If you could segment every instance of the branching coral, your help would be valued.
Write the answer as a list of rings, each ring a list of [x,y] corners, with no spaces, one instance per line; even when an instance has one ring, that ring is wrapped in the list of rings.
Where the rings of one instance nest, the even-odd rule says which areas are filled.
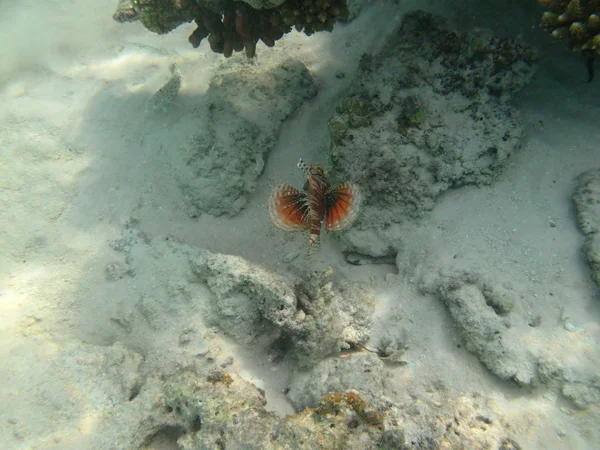
[[[183,23],[195,21],[197,28],[188,38],[194,48],[198,47],[203,39],[207,38],[212,51],[229,57],[235,52],[244,50],[249,59],[255,56],[257,44],[259,40],[269,47],[273,47],[275,42],[291,31],[293,27],[309,36],[318,31],[332,31],[336,20],[347,18],[349,14],[345,0],[287,0],[278,6],[270,9],[255,9],[246,2],[202,0],[120,0],[117,10],[113,16],[115,20],[122,22],[131,21],[139,19],[145,27],[151,31],[161,34],[167,33]]]
[[[600,0],[538,0],[538,2],[548,8],[542,17],[541,27],[550,31],[554,38],[567,41],[569,47],[575,51],[581,51],[587,61],[590,81],[593,77],[593,58],[600,53]]]
[[[217,53],[221,53],[226,57],[230,57],[234,51],[244,50],[249,59],[255,56],[257,42],[261,40],[269,47],[274,46],[276,40],[280,39],[289,30],[283,29],[273,24],[269,19],[272,15],[271,11],[256,10],[244,3],[234,3],[225,8],[222,14],[201,7],[200,14],[195,17],[197,28],[189,38],[190,43],[197,49],[203,39],[208,36],[208,40],[211,50]]]

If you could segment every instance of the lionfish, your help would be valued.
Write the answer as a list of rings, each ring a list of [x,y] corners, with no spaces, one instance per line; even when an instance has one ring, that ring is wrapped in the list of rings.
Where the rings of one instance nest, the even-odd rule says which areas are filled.
[[[334,189],[330,189],[325,168],[320,164],[312,164],[308,167],[301,158],[296,166],[307,175],[307,181],[302,191],[298,190],[287,184],[279,184],[273,190],[270,196],[268,205],[271,222],[280,229],[286,231],[310,231],[308,242],[310,251],[319,249],[321,231],[323,219],[325,219],[325,226],[327,231],[340,231],[350,226],[358,215],[361,196],[359,189],[354,183],[346,182]]]

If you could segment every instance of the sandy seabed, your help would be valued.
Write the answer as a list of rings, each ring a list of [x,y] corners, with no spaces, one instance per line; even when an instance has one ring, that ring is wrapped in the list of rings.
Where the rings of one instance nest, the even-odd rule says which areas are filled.
[[[236,256],[284,273],[291,258],[293,270],[334,268],[334,281],[353,280],[370,286],[377,300],[374,325],[401,329],[407,345],[402,364],[386,368],[386,395],[403,406],[435,390],[450,399],[484,394],[503,421],[513,425],[509,434],[525,449],[600,449],[600,386],[594,392],[593,379],[600,371],[600,298],[582,251],[584,236],[578,227],[572,200],[580,173],[600,167],[599,80],[587,84],[584,63],[536,27],[542,11],[525,4],[478,7],[476,2],[375,2],[364,7],[358,18],[328,34],[286,36],[272,49],[259,45],[253,64],[239,54],[226,61],[209,51],[207,43],[194,50],[186,40],[194,27],[189,23],[162,37],[150,33],[138,23],[122,25],[113,21],[111,2],[91,8],[84,1],[25,2],[1,8],[2,65],[0,71],[0,441],[4,449],[130,448],[120,443],[129,420],[116,421],[112,412],[138,395],[134,375],[143,365],[170,366],[189,328],[209,337],[195,351],[206,354],[206,344],[238,374],[266,391],[267,409],[281,416],[295,413],[286,393],[295,369],[266,356],[255,341],[237,343],[218,330],[202,322],[202,314],[190,315],[180,296],[202,304],[204,291],[187,282],[180,251],[154,244],[168,237],[191,247]],[[444,192],[429,216],[417,226],[408,224],[395,263],[347,265],[342,243],[325,235],[320,255],[304,258],[305,236],[286,234],[271,227],[265,203],[274,184],[282,181],[301,187],[303,175],[295,168],[298,158],[319,163],[329,140],[327,123],[356,73],[361,54],[378,49],[407,12],[417,7],[441,13],[459,27],[487,26],[500,36],[519,36],[539,50],[539,67],[533,79],[512,102],[522,112],[523,144],[491,186],[468,186]],[[300,60],[314,77],[319,94],[306,101],[283,122],[254,189],[240,213],[232,217],[195,213],[183,195],[180,170],[188,156],[184,150],[194,132],[197,109],[205,106],[210,80],[228,65],[256,71],[288,56]],[[574,378],[563,382],[589,383],[590,404],[574,403],[559,387],[502,380],[460,344],[465,324],[458,323],[450,301],[421,279],[429,267],[474,270],[494,285],[509,287],[516,297],[506,341],[541,361],[542,356]],[[167,111],[146,111],[147,100],[168,80],[173,61],[182,73],[183,87]],[[143,444],[148,448],[177,448],[167,435]],[[136,304],[148,321],[142,326],[131,311]],[[260,107],[249,97],[246,113]],[[218,121],[217,132],[227,133],[227,123]]]

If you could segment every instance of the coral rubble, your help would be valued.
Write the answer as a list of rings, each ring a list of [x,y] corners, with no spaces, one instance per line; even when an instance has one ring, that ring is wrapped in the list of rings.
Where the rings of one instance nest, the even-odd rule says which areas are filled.
[[[552,37],[566,41],[571,49],[590,54],[600,54],[600,0],[538,0],[539,3],[549,9],[543,15],[541,21],[541,27],[551,32]]]
[[[317,31],[332,31],[337,20],[348,18],[349,12],[345,0],[291,0],[262,3],[256,0],[240,2],[228,0],[205,0],[196,2],[191,0],[120,0],[113,18],[120,22],[131,22],[139,19],[148,30],[160,34],[168,33],[183,23],[194,21],[197,27],[189,37],[189,41],[195,49],[206,37],[212,51],[230,57],[233,53],[244,50],[247,57],[252,58],[256,53],[256,46],[259,40],[269,47],[273,47],[277,41],[294,28],[309,36]]]

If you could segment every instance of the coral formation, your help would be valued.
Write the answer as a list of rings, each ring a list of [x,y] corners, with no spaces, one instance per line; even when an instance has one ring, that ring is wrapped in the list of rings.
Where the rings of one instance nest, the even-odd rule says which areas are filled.
[[[581,174],[578,178],[579,183],[573,196],[573,200],[577,216],[579,227],[586,237],[583,250],[592,271],[592,276],[600,286],[600,169],[594,169]]]
[[[258,1],[235,2],[230,0],[209,0],[196,2],[191,0],[120,0],[119,4],[113,18],[121,22],[139,20],[150,31],[160,34],[167,33],[182,24],[193,20],[197,27],[189,37],[189,41],[194,48],[198,48],[203,39],[207,38],[212,51],[230,57],[233,53],[244,50],[247,57],[252,58],[256,53],[256,46],[259,40],[269,47],[273,47],[277,41],[294,28],[309,36],[317,31],[332,31],[337,20],[346,18],[350,15],[345,0],[291,0],[262,3]]]
[[[330,121],[332,172],[341,179],[351,179],[361,186],[364,197],[362,212],[353,230],[345,233],[345,238],[363,254],[369,250],[355,240],[361,229],[379,229],[413,218],[419,218],[432,209],[439,194],[450,188],[467,184],[489,185],[520,145],[523,129],[519,124],[518,113],[508,102],[530,79],[535,69],[536,55],[532,49],[511,39],[500,39],[483,30],[475,30],[465,33],[450,29],[443,18],[420,11],[405,14],[399,28],[391,34],[381,52],[375,56],[364,54],[357,75],[346,98],[342,100]]]
[[[589,56],[600,54],[600,0],[538,0],[538,2],[550,10],[544,13],[541,20],[541,27],[551,32],[552,37],[561,40],[565,40],[572,50],[580,51]]]

